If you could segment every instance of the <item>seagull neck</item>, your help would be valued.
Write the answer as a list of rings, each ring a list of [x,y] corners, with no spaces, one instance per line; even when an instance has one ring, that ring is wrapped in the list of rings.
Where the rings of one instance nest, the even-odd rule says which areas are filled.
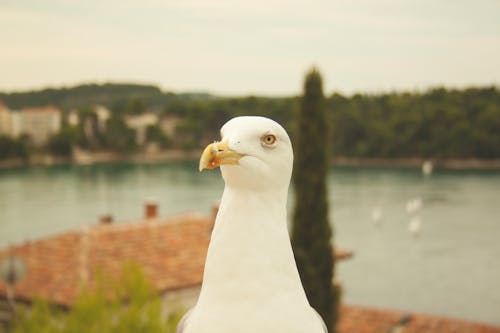
[[[237,237],[242,232],[246,232],[247,237],[258,237],[260,233],[275,232],[278,230],[284,231],[288,234],[286,222],[286,213],[287,189],[268,189],[265,191],[250,190],[245,188],[238,188],[226,186],[224,190],[212,237],[221,237],[225,230],[232,232],[227,236]]]
[[[200,301],[209,298],[232,298],[258,296],[263,297],[269,293],[270,288],[283,290],[283,294],[292,293],[302,298],[306,302],[293,254],[288,233],[286,219],[286,211],[287,189],[282,189],[263,192],[232,188],[226,186],[216,220],[206,260],[202,290],[200,296]],[[241,295],[246,290],[252,290],[252,295]]]

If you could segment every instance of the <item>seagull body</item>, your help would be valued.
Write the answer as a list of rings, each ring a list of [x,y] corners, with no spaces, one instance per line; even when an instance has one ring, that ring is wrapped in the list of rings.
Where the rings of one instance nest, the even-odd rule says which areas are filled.
[[[177,333],[327,333],[326,329],[320,317],[309,304],[297,270],[287,228],[286,217],[286,203],[293,162],[293,154],[290,140],[285,130],[274,121],[261,117],[237,117],[225,124],[221,131],[222,141],[211,144],[205,150],[200,161],[200,169],[220,166],[225,186],[207,254],[202,286],[196,306],[187,313],[178,326]]]

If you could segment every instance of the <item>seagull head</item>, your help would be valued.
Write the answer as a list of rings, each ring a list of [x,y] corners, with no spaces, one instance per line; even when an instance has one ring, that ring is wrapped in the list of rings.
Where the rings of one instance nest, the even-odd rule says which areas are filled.
[[[203,152],[200,159],[199,170],[220,167],[226,185],[235,188],[262,190],[273,188],[288,190],[293,164],[293,152],[290,139],[283,127],[276,122],[268,118],[255,116],[244,116],[231,119],[221,128],[221,140],[208,145]]]

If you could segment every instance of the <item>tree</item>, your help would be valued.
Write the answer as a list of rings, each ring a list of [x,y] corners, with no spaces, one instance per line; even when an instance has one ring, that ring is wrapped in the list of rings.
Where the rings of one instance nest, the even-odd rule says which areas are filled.
[[[110,119],[108,119],[106,127],[106,131],[104,136],[104,140],[107,148],[122,153],[129,153],[135,150],[137,145],[136,146],[135,137],[136,137],[135,130],[128,128],[123,118],[117,115],[112,115]]]
[[[337,296],[332,284],[334,259],[331,242],[332,232],[328,217],[328,207],[326,181],[328,166],[328,155],[329,127],[326,119],[324,98],[322,88],[322,77],[317,69],[313,68],[306,76],[304,86],[304,92],[298,117],[297,131],[295,139],[295,164],[294,168],[295,204],[293,220],[292,243],[298,268],[305,291],[312,307],[316,309],[325,322],[330,332],[335,332],[335,326],[337,315],[336,303]]]
[[[145,107],[142,99],[138,98],[133,98],[129,99],[125,108],[125,112],[128,114],[140,114],[144,112]]]
[[[156,125],[151,125],[147,126],[146,131],[146,142],[156,142],[160,147],[165,148],[169,147],[170,146],[170,142],[169,140],[158,124],[154,124]]]
[[[67,126],[62,128],[60,132],[55,135],[51,137],[47,145],[49,152],[54,155],[65,157],[70,157],[72,153],[72,146],[76,144],[78,136],[78,129]]]
[[[7,136],[0,135],[0,160],[3,160],[11,158],[15,158],[28,159],[28,145],[27,140],[20,139],[16,140],[11,138]]]

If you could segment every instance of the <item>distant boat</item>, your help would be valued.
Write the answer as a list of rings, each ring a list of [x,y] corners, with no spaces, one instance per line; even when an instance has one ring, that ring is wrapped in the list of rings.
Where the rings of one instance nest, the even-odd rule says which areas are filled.
[[[414,216],[410,221],[409,226],[409,230],[412,235],[412,236],[416,237],[419,236],[421,227],[421,222],[419,217],[418,216]]]
[[[416,197],[416,198],[409,200],[406,204],[406,209],[407,213],[411,215],[414,214],[419,211],[422,207],[422,200],[420,197]]]
[[[382,216],[382,211],[380,207],[376,207],[372,209],[371,216],[372,221],[374,225],[378,225],[380,223]]]
[[[426,176],[428,176],[432,174],[433,170],[433,165],[432,161],[428,160],[427,160],[423,162],[422,167],[422,173]]]

